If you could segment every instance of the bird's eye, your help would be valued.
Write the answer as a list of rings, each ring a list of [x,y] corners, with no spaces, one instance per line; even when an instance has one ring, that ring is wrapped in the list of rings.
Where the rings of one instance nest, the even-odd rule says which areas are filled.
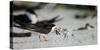
[[[48,24],[48,27],[53,27],[55,25],[53,24]]]
[[[51,27],[53,25],[49,24],[48,27]]]

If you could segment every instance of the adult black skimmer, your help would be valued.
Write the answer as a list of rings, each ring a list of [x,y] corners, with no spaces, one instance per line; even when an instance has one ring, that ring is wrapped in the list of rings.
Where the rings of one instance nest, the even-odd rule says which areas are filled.
[[[23,16],[23,15],[15,16],[15,20],[14,20],[15,22],[18,23],[20,26],[17,26],[15,25],[15,26],[23,29],[26,29],[31,31],[34,31],[37,32],[41,34],[39,36],[40,39],[42,38],[41,36],[43,36],[44,39],[45,39],[45,41],[47,41],[47,37],[46,36],[49,32],[56,32],[57,35],[61,34],[59,32],[61,28],[52,23],[56,22],[62,19],[56,20],[59,16],[54,17],[53,19],[50,20],[38,21],[37,23],[34,24],[31,23],[31,20],[29,20],[29,18],[25,18],[24,20],[22,20],[20,18],[27,17],[27,16]],[[17,18],[18,18],[18,19]],[[27,20],[26,19],[27,19]],[[25,20],[26,20],[26,21]],[[41,37],[41,38],[40,37]]]
[[[50,32],[53,31],[53,32],[56,32],[57,35],[59,35],[60,34],[59,31],[60,31],[60,28],[54,24],[54,22],[60,21],[59,20],[61,20],[61,19],[58,19],[59,16],[57,16],[49,20],[38,21],[38,17],[37,14],[35,13],[34,9],[30,9],[29,7],[28,9],[21,9],[21,10],[19,10],[20,8],[18,8],[18,10],[15,11],[11,11],[10,17],[11,16],[11,28],[12,30],[11,30],[11,33],[13,30],[12,27],[17,27],[22,29],[25,29],[31,31],[40,33],[39,37],[41,41],[41,38],[44,38],[45,41],[47,41],[47,37],[46,36]],[[16,6],[13,5],[11,5],[11,10],[14,10],[12,9],[14,7],[16,8]],[[13,34],[13,38],[15,36],[17,37],[16,35],[20,36],[18,34]],[[29,36],[29,34],[25,34],[24,32],[25,36]],[[17,25],[15,24],[12,25],[13,22],[18,24]],[[58,20],[57,20],[58,19]],[[14,32],[13,32],[14,33]],[[22,34],[21,34],[22,35]],[[42,36],[42,37],[41,36]],[[41,37],[41,38],[40,37]]]

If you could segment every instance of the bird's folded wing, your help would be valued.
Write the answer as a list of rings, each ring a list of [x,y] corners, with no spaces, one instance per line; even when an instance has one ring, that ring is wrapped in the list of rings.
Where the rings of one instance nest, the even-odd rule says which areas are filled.
[[[38,21],[40,22],[38,23],[52,23],[57,22],[63,19],[63,18],[58,19],[60,16],[59,15],[49,20]]]

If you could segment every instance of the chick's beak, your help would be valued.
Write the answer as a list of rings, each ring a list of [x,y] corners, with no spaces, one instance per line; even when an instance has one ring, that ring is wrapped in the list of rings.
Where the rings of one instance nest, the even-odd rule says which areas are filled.
[[[55,26],[52,28],[52,32],[56,32],[56,35],[60,35],[60,33],[59,33],[61,30],[61,28],[57,26]]]

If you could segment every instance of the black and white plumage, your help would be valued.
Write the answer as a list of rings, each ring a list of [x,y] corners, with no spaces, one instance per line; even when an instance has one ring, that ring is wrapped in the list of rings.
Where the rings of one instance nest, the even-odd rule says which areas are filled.
[[[54,24],[53,23],[57,21],[56,19],[60,16],[57,16],[50,20],[36,21],[36,24],[35,22],[33,23],[31,22],[36,20],[33,19],[32,21],[29,17],[31,17],[26,14],[20,14],[22,15],[13,16],[14,18],[14,22],[20,25],[23,29],[28,29],[32,30],[36,32],[39,32],[45,34],[47,34],[53,29],[51,28],[57,26]],[[33,17],[33,16],[32,15],[32,17]],[[35,19],[35,16],[34,17]],[[37,18],[36,17],[36,19],[37,19]],[[18,27],[18,26],[17,25],[17,27]],[[25,28],[23,28],[23,27],[24,27]],[[42,30],[42,31],[41,32],[41,30]],[[57,31],[56,30],[56,32],[57,32]]]
[[[19,27],[17,28],[25,29],[31,31],[40,33],[39,39],[40,38],[41,40],[40,36],[42,35],[43,37],[41,38],[45,38],[43,39],[48,40],[46,38],[46,34],[47,34],[52,31],[56,32],[57,35],[61,33],[59,33],[60,29],[60,28],[53,23],[56,22],[62,19],[57,20],[57,18],[60,16],[57,16],[49,20],[38,21],[38,16],[35,12],[34,9],[26,8],[28,9],[23,8],[25,9],[20,8],[22,9],[20,10],[19,6],[17,6],[11,5],[11,8],[13,8],[13,6],[19,9],[17,10],[18,9],[11,11],[10,17],[11,16],[12,17],[11,22],[13,21],[14,24],[12,25],[11,23],[11,27]],[[12,30],[11,33],[13,33]],[[16,35],[18,34],[13,34]],[[12,37],[14,37],[13,35]],[[16,23],[18,24],[15,24]],[[25,34],[25,33],[24,32],[24,34]],[[22,34],[21,33],[21,35],[22,35]],[[26,35],[27,37],[27,34]],[[29,35],[28,34],[28,36],[29,36]]]
[[[50,20],[39,21],[36,23],[31,23],[31,19],[30,21],[29,18],[25,18],[24,20],[22,19],[21,21],[20,17],[23,18],[23,17],[27,17],[28,16],[21,15],[17,16],[14,17],[16,17],[14,21],[20,25],[21,26],[16,26],[15,24],[15,26],[20,28],[25,29],[32,31],[34,31],[40,33],[39,39],[40,37],[41,36],[46,37],[46,33],[47,34],[52,31],[56,32],[57,35],[61,34],[59,33],[60,29],[59,27],[58,27],[54,24],[52,24],[58,20],[55,20],[59,17],[57,16]]]

